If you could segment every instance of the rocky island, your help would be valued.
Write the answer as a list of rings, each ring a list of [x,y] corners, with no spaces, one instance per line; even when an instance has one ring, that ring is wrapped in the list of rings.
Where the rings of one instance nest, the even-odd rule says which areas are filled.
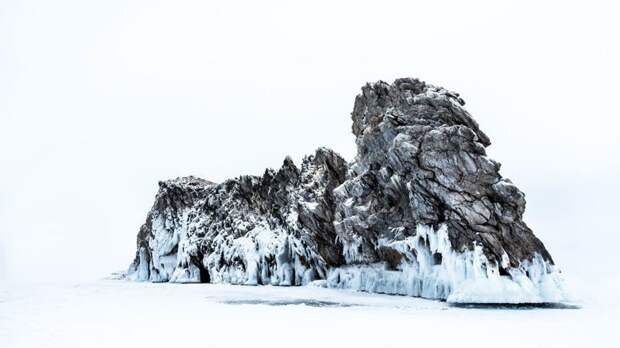
[[[356,138],[357,155],[350,164],[332,150],[320,147],[297,167],[288,156],[279,170],[267,169],[262,176],[244,176],[217,183],[189,176],[160,182],[155,202],[138,234],[136,256],[127,273],[128,278],[139,281],[224,283],[250,285],[310,285],[423,297],[457,303],[555,303],[568,300],[562,276],[545,247],[522,220],[525,207],[524,194],[510,181],[499,174],[500,164],[485,155],[491,141],[467,111],[459,94],[412,78],[401,78],[390,84],[382,81],[366,84],[356,98],[352,115],[352,131]]]

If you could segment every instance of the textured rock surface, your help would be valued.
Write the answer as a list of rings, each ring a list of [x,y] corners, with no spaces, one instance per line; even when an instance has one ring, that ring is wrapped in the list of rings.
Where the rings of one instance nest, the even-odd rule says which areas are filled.
[[[356,99],[352,117],[358,153],[350,165],[332,151],[322,148],[304,159],[299,169],[287,158],[278,172],[268,169],[262,177],[244,176],[218,184],[191,177],[162,182],[154,205],[138,235],[138,252],[128,274],[131,278],[141,280],[187,282],[222,282],[243,284],[302,285],[313,281],[318,285],[444,299],[455,302],[559,302],[567,299],[562,279],[546,249],[522,220],[525,204],[524,193],[499,174],[500,164],[486,157],[485,147],[491,142],[466,110],[458,94],[407,77],[389,84],[382,81],[364,86]]]
[[[415,228],[418,223],[436,226],[446,223],[453,248],[458,250],[471,249],[475,243],[479,244],[490,261],[500,261],[506,252],[511,266],[517,266],[521,260],[532,258],[535,252],[541,254],[545,260],[552,261],[549,253],[522,220],[525,204],[524,194],[508,180],[501,177],[498,163],[486,157],[485,146],[490,145],[490,141],[463,107],[464,103],[457,94],[413,79],[398,79],[392,85],[382,82],[366,85],[356,99],[353,115],[353,132],[357,138],[358,155],[352,164],[346,182],[338,191],[337,200],[340,207],[337,226],[340,238],[362,237],[363,252],[357,255],[364,262],[386,259],[376,248],[378,238],[397,239],[415,234]]]

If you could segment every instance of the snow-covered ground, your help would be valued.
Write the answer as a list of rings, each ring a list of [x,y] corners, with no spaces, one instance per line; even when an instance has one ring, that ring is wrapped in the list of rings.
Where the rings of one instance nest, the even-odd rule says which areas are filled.
[[[592,347],[617,346],[616,331],[619,302],[592,298],[581,304],[581,308],[456,308],[442,302],[402,296],[393,296],[311,287],[238,286],[230,285],[198,284],[139,283],[120,280],[101,280],[90,282],[56,285],[0,285],[0,347],[261,347],[400,347],[422,345],[462,347],[565,347],[569,346]],[[618,288],[607,287],[609,296]]]

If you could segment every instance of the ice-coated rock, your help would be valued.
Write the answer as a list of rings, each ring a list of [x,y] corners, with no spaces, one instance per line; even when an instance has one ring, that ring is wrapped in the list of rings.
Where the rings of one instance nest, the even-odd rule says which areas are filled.
[[[241,284],[303,285],[313,282],[318,285],[473,303],[527,303],[569,301],[562,277],[547,250],[522,220],[525,207],[524,193],[499,173],[500,165],[485,155],[490,141],[463,106],[464,102],[458,94],[415,79],[403,78],[391,84],[381,81],[364,86],[354,105],[352,131],[356,137],[357,155],[350,165],[333,151],[323,148],[304,158],[299,169],[288,157],[278,171],[268,169],[262,177],[244,176],[217,184],[191,177],[160,182],[156,201],[138,235],[138,251],[128,273],[129,278],[140,280],[180,282],[211,282]]]
[[[267,169],[262,177],[244,176],[217,184],[193,177],[189,177],[160,182],[156,201],[138,235],[138,252],[129,272],[130,277],[137,280],[183,282],[220,282],[240,284],[302,285],[316,279],[326,278],[328,268],[343,264],[340,244],[336,243],[333,221],[335,208],[333,190],[344,181],[346,162],[331,150],[319,148],[314,155],[305,157],[299,169],[288,157],[278,171]]]

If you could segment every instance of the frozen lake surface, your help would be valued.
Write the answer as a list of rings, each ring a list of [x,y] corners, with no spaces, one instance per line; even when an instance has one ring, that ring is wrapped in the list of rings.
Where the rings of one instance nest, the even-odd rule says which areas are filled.
[[[0,288],[0,340],[2,348],[25,347],[336,347],[402,347],[422,344],[436,346],[519,347],[613,346],[618,343],[612,334],[617,326],[617,310],[615,305],[584,304],[580,307],[526,306],[451,306],[443,302],[400,296],[393,296],[309,287],[240,286],[207,284],[138,283],[119,280],[101,280],[77,284],[4,286]]]

